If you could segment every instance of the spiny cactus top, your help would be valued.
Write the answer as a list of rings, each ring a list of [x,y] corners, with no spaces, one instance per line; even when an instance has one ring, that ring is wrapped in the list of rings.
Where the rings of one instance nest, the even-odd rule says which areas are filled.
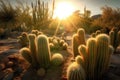
[[[71,64],[67,69],[67,76],[68,80],[86,80],[86,79],[85,75],[86,77],[83,67],[81,65],[75,62]]]

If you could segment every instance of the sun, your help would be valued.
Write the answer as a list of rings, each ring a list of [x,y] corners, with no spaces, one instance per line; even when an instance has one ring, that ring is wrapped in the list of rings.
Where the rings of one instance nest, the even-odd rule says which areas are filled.
[[[59,2],[56,7],[54,11],[53,19],[54,18],[64,19],[71,15],[74,11],[74,7],[73,4],[72,4],[68,2]]]

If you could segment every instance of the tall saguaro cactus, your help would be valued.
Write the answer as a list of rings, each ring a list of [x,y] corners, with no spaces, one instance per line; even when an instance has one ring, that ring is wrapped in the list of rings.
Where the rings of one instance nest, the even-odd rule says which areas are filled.
[[[37,56],[36,53],[37,55],[36,50],[36,40],[35,42],[36,36],[33,34],[29,34],[28,39],[29,37],[29,48],[31,52],[32,62],[33,65],[37,65],[37,63],[36,56]]]
[[[100,35],[96,37],[97,43],[97,54],[96,58],[97,58],[96,70],[97,72],[95,73],[99,75],[98,78],[102,76],[105,72],[107,70],[104,70],[106,66],[104,65],[109,62],[107,60],[109,55],[110,55],[109,51],[109,47],[110,41],[109,36],[108,36],[104,34],[103,34],[101,35]]]
[[[83,59],[79,59],[79,57],[77,57],[78,60],[76,61],[80,60],[78,61],[83,61],[83,63],[78,63],[81,65],[83,65],[83,67],[86,73],[87,80],[100,80],[105,72],[109,69],[108,68],[110,61],[110,57],[113,52],[114,51],[112,46],[110,46],[110,39],[108,35],[104,34],[99,34],[101,35],[96,36],[96,38],[91,38],[87,40],[87,44],[86,46],[84,45],[80,45],[78,49],[80,54],[82,58]]]
[[[94,79],[94,75],[95,69],[94,71],[96,60],[96,53],[97,49],[96,40],[93,38],[89,38],[91,39],[88,39],[87,43],[87,47],[88,57],[88,61],[89,61],[87,69],[89,69],[87,71],[88,73],[86,74],[90,74],[88,76],[89,79]],[[92,65],[91,66],[91,64],[92,64]]]
[[[73,51],[74,59],[78,54],[79,56],[78,47],[79,45],[84,44],[85,44],[85,33],[84,29],[80,28],[79,30],[78,28],[77,34],[74,34],[73,36],[72,43]]]
[[[41,66],[46,68],[46,66],[47,68],[50,63],[51,56],[50,51],[48,39],[45,35],[39,35],[37,38],[37,56],[38,62]]]

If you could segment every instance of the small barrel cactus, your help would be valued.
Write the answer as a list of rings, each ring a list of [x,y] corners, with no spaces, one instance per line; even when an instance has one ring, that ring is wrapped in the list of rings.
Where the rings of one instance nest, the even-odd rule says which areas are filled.
[[[62,47],[64,49],[62,50],[67,50],[68,46],[69,45],[65,42]]]
[[[86,77],[85,72],[82,66],[79,64],[75,62],[70,65],[69,66],[67,69],[67,79],[70,80],[86,80],[86,79],[85,75]]]
[[[27,47],[29,43],[28,36],[29,35],[25,32],[22,32],[21,36],[18,37],[18,42],[20,43],[21,47]]]
[[[63,46],[63,45],[65,41],[64,40],[60,40],[59,45],[62,46]]]
[[[51,59],[51,63],[55,66],[59,66],[63,63],[64,59],[62,55],[60,53],[57,53],[53,54],[53,55]]]
[[[55,46],[54,45],[53,43],[49,43],[50,49],[52,51],[53,51]]]

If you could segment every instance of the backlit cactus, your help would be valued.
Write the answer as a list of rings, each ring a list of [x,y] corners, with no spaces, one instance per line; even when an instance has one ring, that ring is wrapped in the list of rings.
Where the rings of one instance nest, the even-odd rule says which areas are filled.
[[[110,44],[113,45],[114,45],[114,36],[115,38],[114,33],[115,35],[114,31],[110,31],[109,35],[110,37]]]
[[[96,36],[100,34],[101,32],[102,31],[98,30],[95,32]]]
[[[37,40],[35,34],[29,34],[29,48],[24,48],[20,50],[20,52],[25,59],[30,63],[32,67],[38,68],[43,67],[43,68],[47,68],[50,63],[51,56],[50,49],[47,36],[43,35],[39,35],[37,38]]]
[[[91,38],[87,40],[87,44],[86,46],[84,45],[80,45],[78,49],[79,52],[82,57],[83,58],[81,58],[77,56],[76,58],[76,62],[78,62],[79,60],[79,64],[83,65],[83,67],[85,71],[87,76],[86,75],[87,80],[100,80],[105,72],[109,69],[108,68],[110,61],[110,57],[113,52],[113,49],[111,45],[110,47],[110,39],[108,35],[104,34],[98,34],[100,35],[96,36],[96,38]],[[81,62],[83,61],[83,63],[80,63]]]
[[[96,53],[97,49],[96,40],[93,38],[91,38],[87,40],[87,53],[88,51],[87,55],[88,61],[89,61],[87,65],[88,65],[87,70],[88,68],[87,73],[88,74],[90,75],[88,75],[89,79],[94,79],[94,73],[95,69],[94,71],[96,59]],[[91,64],[92,64],[92,65],[91,66]]]
[[[18,37],[18,42],[20,43],[21,47],[27,47],[29,43],[28,38],[28,34],[25,32],[24,31],[21,35],[21,36]]]
[[[65,42],[62,47],[64,49],[62,50],[67,50],[68,46],[67,42],[66,44]]]
[[[96,58],[97,58],[96,62],[97,60],[96,65],[96,73],[98,76],[97,77],[98,79],[101,78],[106,71],[105,68],[106,68],[106,64],[109,63],[107,59],[109,58],[109,59],[111,58],[107,56],[110,56],[109,50],[109,46],[110,42],[109,36],[108,36],[104,34],[100,34],[102,35],[98,35],[96,38],[97,42],[97,55]],[[108,66],[108,65],[107,64],[107,66]]]
[[[34,34],[30,34],[28,35],[29,41],[29,48],[31,52],[32,62],[32,64],[36,66],[37,64],[37,58],[36,60],[37,55],[35,54],[37,54],[36,49],[36,43],[35,38],[36,40],[36,35]]]
[[[115,50],[116,50],[116,49],[120,44],[120,30],[119,32],[117,28],[112,29],[109,33],[111,46],[112,45],[113,46]]]
[[[84,29],[80,28],[79,30],[78,28],[77,34],[74,34],[73,36],[72,43],[73,53],[74,59],[78,54],[79,56],[78,47],[79,45],[84,44],[85,44],[85,33]]]
[[[43,35],[39,35],[36,40],[37,40],[37,56],[38,62],[41,67],[43,67],[47,68],[49,66],[51,58],[51,56],[49,44],[47,36]]]
[[[32,61],[31,52],[29,48],[22,48],[20,51],[21,55],[31,64],[32,64]]]
[[[78,37],[79,41],[80,39],[80,44],[86,44],[85,39],[85,30],[81,28],[79,29],[78,29],[77,33]]]
[[[54,36],[53,37],[49,37],[49,40],[50,50],[54,52],[62,50],[67,50],[68,44],[63,40],[58,37]]]
[[[85,72],[82,66],[79,64],[75,62],[71,64],[67,69],[67,80],[86,80],[86,78],[85,75],[86,77]]]
[[[59,53],[55,53],[55,55],[54,53],[51,59],[51,63],[55,66],[58,66],[62,64],[64,60],[63,56]]]
[[[75,59],[75,61],[83,67],[85,67],[85,63],[83,57],[81,56],[77,56]]]

